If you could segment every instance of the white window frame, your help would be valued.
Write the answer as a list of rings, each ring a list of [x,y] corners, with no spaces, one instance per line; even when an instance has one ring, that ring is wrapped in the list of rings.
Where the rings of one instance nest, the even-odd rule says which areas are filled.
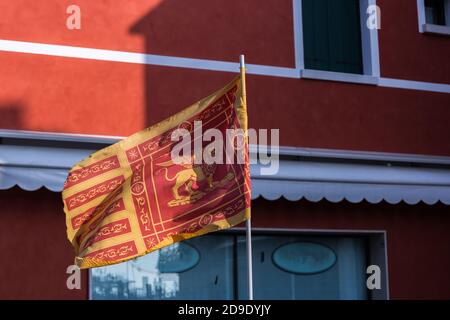
[[[419,31],[421,33],[425,33],[445,35],[450,35],[450,0],[445,0],[445,14],[446,24],[445,26],[432,24],[426,22],[425,5],[425,0],[417,0],[418,17]]]
[[[360,0],[360,20],[363,67],[363,74],[356,74],[317,70],[305,69],[304,62],[302,11],[302,0],[293,0],[294,28],[296,59],[296,68],[300,70],[300,74],[301,78],[325,80],[338,81],[378,85],[380,76],[379,50],[378,41],[378,31],[376,28],[371,30],[367,27],[367,8],[372,5],[376,5],[376,0]]]

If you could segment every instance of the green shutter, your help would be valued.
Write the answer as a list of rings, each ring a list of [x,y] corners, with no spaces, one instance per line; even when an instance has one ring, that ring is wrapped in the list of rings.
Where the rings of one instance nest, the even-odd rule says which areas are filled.
[[[357,73],[361,74],[363,70],[362,61],[359,4],[359,0],[303,0],[302,3],[305,69],[311,69],[351,73]]]
[[[325,70],[329,70],[330,66],[329,52],[328,15],[328,0],[303,0],[303,24],[304,48],[305,68],[310,69]]]

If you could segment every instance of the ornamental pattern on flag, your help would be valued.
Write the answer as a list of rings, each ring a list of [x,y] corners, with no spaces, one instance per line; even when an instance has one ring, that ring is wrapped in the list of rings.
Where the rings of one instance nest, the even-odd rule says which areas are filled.
[[[93,154],[73,167],[66,180],[62,194],[66,217],[67,235],[75,250],[75,263],[82,269],[118,263],[143,255],[173,243],[211,232],[231,227],[244,221],[250,217],[250,178],[247,140],[245,140],[245,163],[203,164],[175,164],[171,158],[171,151],[178,141],[171,141],[172,132],[179,128],[188,129],[194,141],[194,121],[202,121],[203,132],[211,128],[218,129],[224,136],[227,129],[247,129],[247,117],[245,101],[242,96],[241,77],[238,77],[224,88],[169,118],[157,124]],[[210,142],[202,142],[203,148]]]

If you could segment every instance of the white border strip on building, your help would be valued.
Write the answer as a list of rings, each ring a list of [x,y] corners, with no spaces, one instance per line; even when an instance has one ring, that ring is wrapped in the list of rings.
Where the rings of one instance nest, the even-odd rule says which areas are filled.
[[[389,78],[385,78],[381,77],[379,80],[379,85],[385,87],[405,89],[427,91],[443,93],[450,93],[450,85],[446,84],[442,84],[426,82],[406,80]]]
[[[86,59],[105,61],[130,63],[172,67],[187,68],[203,70],[238,73],[239,68],[239,64],[237,63],[214,60],[197,59],[158,55],[119,51],[49,44],[0,39],[0,51],[45,55],[52,56]],[[405,80],[380,77],[378,85],[380,86],[403,89],[427,91],[443,93],[450,93],[450,85],[446,84]],[[251,64],[247,64],[248,74],[301,79],[301,69]],[[335,77],[332,79],[322,79],[324,80],[341,81],[339,77]],[[296,56],[296,64],[300,63],[299,58]],[[342,81],[347,82],[354,82],[352,81],[346,81],[343,77]],[[367,83],[364,80],[360,83]]]
[[[121,51],[109,50],[70,46],[8,40],[0,40],[0,51],[36,54],[54,56],[96,60],[128,63],[154,65],[160,66],[186,68],[215,71],[239,73],[239,63],[228,62],[215,60],[198,59],[168,56]],[[261,65],[247,64],[247,73],[251,74],[292,78],[299,78],[299,72],[294,68],[280,67]]]
[[[301,0],[293,0],[293,17],[294,39],[295,61],[296,69],[300,71],[304,69],[304,64],[303,43],[303,27],[301,19],[302,15],[302,4]]]

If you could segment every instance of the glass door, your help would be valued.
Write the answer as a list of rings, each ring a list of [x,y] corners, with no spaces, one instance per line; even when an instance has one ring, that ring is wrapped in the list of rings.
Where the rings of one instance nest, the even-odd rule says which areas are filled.
[[[366,259],[365,240],[361,238],[333,237],[260,236],[253,236],[253,283],[255,299],[311,300],[368,299],[368,294],[365,286],[366,272],[365,274]],[[238,236],[238,269],[239,299],[247,299],[246,244],[245,236]]]

